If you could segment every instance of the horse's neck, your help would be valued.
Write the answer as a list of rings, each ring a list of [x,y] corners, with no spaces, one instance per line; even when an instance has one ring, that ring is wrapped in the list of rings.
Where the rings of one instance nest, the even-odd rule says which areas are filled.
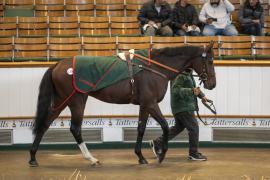
[[[178,73],[173,71],[156,65],[155,68],[160,72],[165,75],[169,80],[173,80],[178,74],[182,72],[185,68],[189,67],[190,63],[188,63],[188,60],[183,60],[185,59],[180,57],[178,58],[162,58],[158,58],[157,61],[162,64],[172,68],[178,71]]]

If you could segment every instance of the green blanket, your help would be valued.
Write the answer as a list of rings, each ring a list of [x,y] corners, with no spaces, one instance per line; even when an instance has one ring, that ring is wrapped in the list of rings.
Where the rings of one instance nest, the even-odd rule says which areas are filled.
[[[105,57],[79,56],[75,56],[73,59],[73,85],[76,90],[80,92],[85,93],[93,91],[96,91],[109,86],[124,79],[129,78],[129,74],[128,67],[126,61],[121,60],[116,56]],[[146,57],[148,56],[148,50],[143,50],[137,51],[134,53],[142,55]],[[139,73],[142,69],[135,65],[133,68],[133,74]],[[141,64],[140,61],[135,58],[131,61],[135,64]]]

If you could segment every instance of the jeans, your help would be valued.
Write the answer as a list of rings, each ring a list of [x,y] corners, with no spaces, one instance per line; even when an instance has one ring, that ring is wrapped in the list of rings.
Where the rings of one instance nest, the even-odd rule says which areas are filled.
[[[169,141],[175,137],[180,133],[186,128],[188,130],[189,140],[189,154],[192,154],[198,152],[199,134],[199,128],[197,120],[195,117],[194,112],[182,112],[174,115],[175,120],[175,124],[169,129],[169,133],[168,138]],[[160,137],[156,139],[157,143],[161,144],[162,142],[162,137]]]
[[[214,27],[216,26],[210,25],[205,25],[203,31],[203,33],[201,33],[205,36],[212,36],[219,35],[232,36],[236,36],[238,35],[238,31],[236,30],[235,26],[231,24],[232,25],[228,25],[223,29],[218,29]]]
[[[243,34],[247,34],[257,36],[261,36],[262,34],[262,28],[261,24],[253,23],[249,23],[251,24],[242,24],[241,27],[241,31]]]
[[[157,29],[152,26],[148,27],[143,33],[144,33],[144,36],[153,36],[157,35],[164,36],[172,36],[173,34],[173,33],[172,29],[168,26],[164,26],[158,29]]]

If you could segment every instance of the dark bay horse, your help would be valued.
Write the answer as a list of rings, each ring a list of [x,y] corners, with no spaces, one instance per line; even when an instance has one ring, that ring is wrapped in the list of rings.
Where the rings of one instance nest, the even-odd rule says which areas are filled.
[[[82,139],[81,130],[85,106],[88,96],[91,96],[105,102],[120,104],[127,104],[132,103],[140,106],[139,111],[138,133],[135,148],[135,152],[139,159],[139,164],[147,164],[147,160],[143,156],[141,150],[142,141],[148,118],[150,114],[161,126],[163,133],[163,142],[165,142],[162,148],[162,152],[158,158],[160,164],[164,158],[168,148],[168,125],[160,110],[158,104],[164,97],[167,90],[168,82],[173,79],[186,68],[193,68],[203,81],[204,87],[210,90],[216,86],[215,72],[213,62],[214,53],[213,52],[213,42],[204,47],[192,46],[174,47],[151,50],[151,59],[159,63],[178,70],[176,73],[155,64],[148,65],[149,70],[143,70],[134,75],[134,79],[133,94],[129,78],[120,81],[110,86],[88,94],[75,91],[72,82],[72,77],[66,71],[73,66],[71,59],[62,60],[55,65],[49,68],[45,73],[41,81],[38,98],[37,109],[33,131],[35,138],[30,151],[31,158],[29,162],[30,166],[38,166],[36,159],[36,154],[41,140],[44,134],[47,130],[52,122],[57,118],[64,108],[68,106],[71,112],[71,123],[70,130],[79,146],[84,157],[92,162],[92,164],[96,164],[100,162],[91,155]],[[56,111],[52,108],[57,104],[63,104]],[[65,98],[73,94],[68,100]]]

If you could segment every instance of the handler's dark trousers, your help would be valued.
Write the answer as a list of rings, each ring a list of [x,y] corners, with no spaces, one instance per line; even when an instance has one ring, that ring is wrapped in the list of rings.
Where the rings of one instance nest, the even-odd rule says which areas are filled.
[[[186,128],[188,130],[189,138],[189,154],[196,153],[198,150],[199,133],[199,129],[197,120],[195,117],[195,116],[194,112],[182,112],[174,115],[175,120],[175,124],[169,129],[169,133],[168,138],[169,141],[175,137]],[[156,140],[159,144],[162,140],[162,137],[160,137]]]

